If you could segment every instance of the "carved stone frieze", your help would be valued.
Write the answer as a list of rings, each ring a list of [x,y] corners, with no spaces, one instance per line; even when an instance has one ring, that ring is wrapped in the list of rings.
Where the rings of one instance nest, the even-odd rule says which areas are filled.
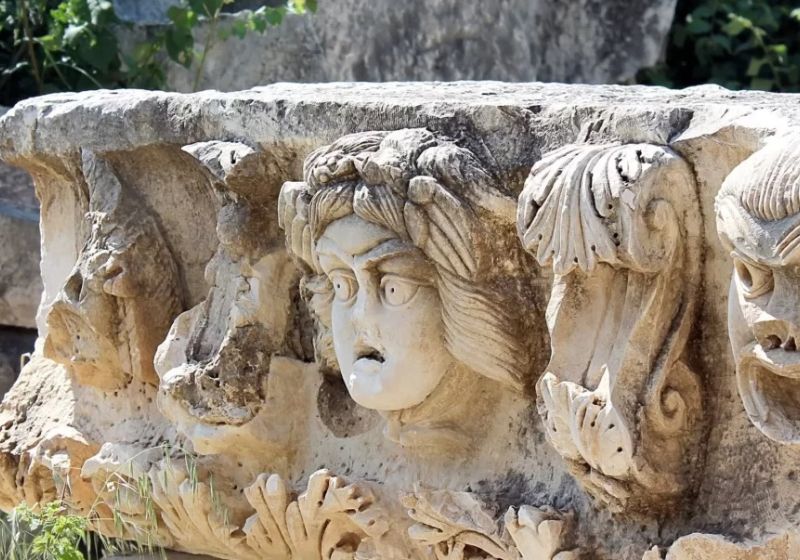
[[[700,280],[700,219],[694,179],[688,165],[670,149],[649,144],[607,145],[570,145],[544,155],[533,167],[519,199],[518,222],[520,240],[542,265],[552,267],[555,277],[547,313],[551,342],[551,360],[537,385],[539,408],[549,441],[569,464],[570,470],[593,496],[615,511],[667,502],[681,493],[688,485],[692,435],[701,417],[700,381],[682,357],[692,324]]]
[[[301,437],[294,431],[301,420],[286,417],[284,407],[293,403],[297,386],[283,390],[280,379],[270,379],[271,360],[274,353],[302,357],[303,351],[292,313],[293,299],[297,292],[297,271],[278,237],[276,206],[278,181],[267,182],[275,164],[249,146],[227,142],[207,142],[184,147],[208,169],[221,202],[216,227],[219,244],[218,250],[206,268],[206,280],[211,287],[205,300],[177,317],[155,357],[155,365],[160,377],[159,398],[161,409],[191,441],[198,452],[205,454],[221,453],[234,446],[240,456],[248,460],[270,448],[276,456],[289,453],[289,437]]]
[[[795,559],[800,524],[797,445],[800,438],[800,397],[796,385],[799,273],[794,253],[800,214],[800,143],[784,133],[800,126],[798,98],[704,88],[673,92],[663,88],[480,83],[417,84],[278,84],[245,92],[184,95],[142,91],[69,93],[23,102],[0,119],[0,157],[32,174],[41,203],[42,285],[36,349],[0,406],[0,509],[59,500],[104,535],[225,560],[585,560]]]

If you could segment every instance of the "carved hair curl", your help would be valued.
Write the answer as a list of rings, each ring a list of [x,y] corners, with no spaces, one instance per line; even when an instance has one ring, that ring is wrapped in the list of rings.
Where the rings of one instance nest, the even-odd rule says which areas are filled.
[[[800,214],[800,143],[795,139],[784,139],[776,140],[750,157],[732,171],[725,180],[717,197],[718,201],[728,198],[734,198],[745,212],[760,220],[769,222],[781,220],[789,216]]]

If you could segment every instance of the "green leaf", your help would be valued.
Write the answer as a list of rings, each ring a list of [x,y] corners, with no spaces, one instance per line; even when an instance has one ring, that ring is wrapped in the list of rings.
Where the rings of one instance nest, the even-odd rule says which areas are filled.
[[[711,41],[716,45],[723,51],[729,54],[732,46],[730,37],[725,35],[716,34],[711,36]]]
[[[753,78],[750,83],[750,89],[767,91],[771,91],[775,84],[774,80],[761,78]]]
[[[730,16],[730,21],[722,27],[723,31],[730,36],[736,36],[744,31],[753,27],[752,23],[749,19],[732,14]]]
[[[695,18],[707,18],[713,15],[716,11],[715,6],[710,3],[702,4],[694,10],[692,12],[692,16]]]
[[[788,52],[788,48],[786,44],[774,44],[776,45],[771,45],[767,47],[768,50],[780,57],[786,56]]]
[[[703,19],[695,18],[691,18],[691,21],[688,21],[686,28],[689,33],[696,35],[704,34],[710,32],[712,28],[711,24],[707,20]]]
[[[753,58],[750,62],[747,69],[746,74],[748,76],[753,77],[758,75],[761,69],[767,62],[767,58]]]
[[[286,8],[280,7],[275,8],[267,8],[265,12],[266,21],[273,26],[277,26],[281,24],[283,20],[286,13]]]
[[[225,0],[187,0],[188,4],[194,12],[206,17],[213,17],[220,12],[222,8],[226,4]]]
[[[233,35],[234,35],[240,39],[244,39],[246,35],[248,30],[246,21],[239,19],[233,23],[231,27],[231,31]]]
[[[167,30],[165,36],[165,46],[169,57],[176,62],[188,67],[192,64],[193,57],[194,38],[189,30],[175,27]]]

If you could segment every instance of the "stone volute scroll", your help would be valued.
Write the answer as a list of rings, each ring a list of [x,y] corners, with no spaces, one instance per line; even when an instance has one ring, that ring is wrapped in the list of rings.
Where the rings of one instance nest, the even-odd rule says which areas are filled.
[[[570,145],[546,154],[532,169],[518,203],[518,232],[524,246],[544,266],[553,267],[554,281],[546,317],[553,351],[546,371],[537,384],[538,405],[548,439],[584,487],[599,503],[613,511],[645,511],[673,504],[690,482],[694,436],[700,419],[701,399],[699,379],[683,360],[699,287],[701,228],[694,179],[688,165],[669,148],[647,144]]]
[[[302,285],[317,320],[316,349],[319,361],[340,372],[352,399],[363,407],[379,411],[386,419],[385,435],[392,441],[421,452],[444,453],[464,449],[479,431],[482,416],[490,414],[501,390],[521,393],[530,382],[531,360],[537,342],[519,333],[533,333],[530,323],[537,320],[533,304],[520,279],[530,258],[519,249],[513,229],[514,201],[472,152],[423,129],[407,129],[393,132],[370,132],[348,135],[310,154],[304,164],[304,182],[284,184],[280,199],[280,213],[288,247],[306,272]]]
[[[724,247],[730,252],[734,264],[728,300],[728,331],[735,360],[738,389],[751,422],[768,437],[778,442],[800,444],[800,293],[800,148],[797,137],[782,137],[774,140],[735,168],[725,180],[716,200],[717,229]]]

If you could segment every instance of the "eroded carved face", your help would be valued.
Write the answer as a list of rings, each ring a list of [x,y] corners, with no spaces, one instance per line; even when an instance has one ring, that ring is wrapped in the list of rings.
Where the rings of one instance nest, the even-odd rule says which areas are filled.
[[[335,353],[344,380],[353,399],[364,407],[386,411],[406,409],[421,403],[438,385],[454,362],[445,345],[441,305],[435,283],[436,274],[433,266],[420,250],[403,241],[387,229],[352,215],[335,221],[328,226],[316,244],[320,265],[332,285],[333,295],[331,318]]]
[[[130,354],[127,341],[120,341],[104,333],[116,333],[121,312],[113,288],[115,270],[113,260],[108,258],[107,252],[101,252],[74,269],[53,304],[48,316],[49,331],[45,345],[45,355],[71,368],[80,379],[96,380],[103,386],[106,378],[114,379],[110,386],[114,385],[118,377],[116,372],[124,370],[131,371],[131,364],[122,364],[122,359]]]
[[[735,360],[740,394],[750,418],[767,436],[779,441],[800,441],[800,340],[800,249],[796,243],[800,229],[800,215],[789,216],[770,223],[745,214],[737,204],[723,202],[718,205],[718,227],[724,243],[730,248],[734,266],[729,297],[729,333]]]

